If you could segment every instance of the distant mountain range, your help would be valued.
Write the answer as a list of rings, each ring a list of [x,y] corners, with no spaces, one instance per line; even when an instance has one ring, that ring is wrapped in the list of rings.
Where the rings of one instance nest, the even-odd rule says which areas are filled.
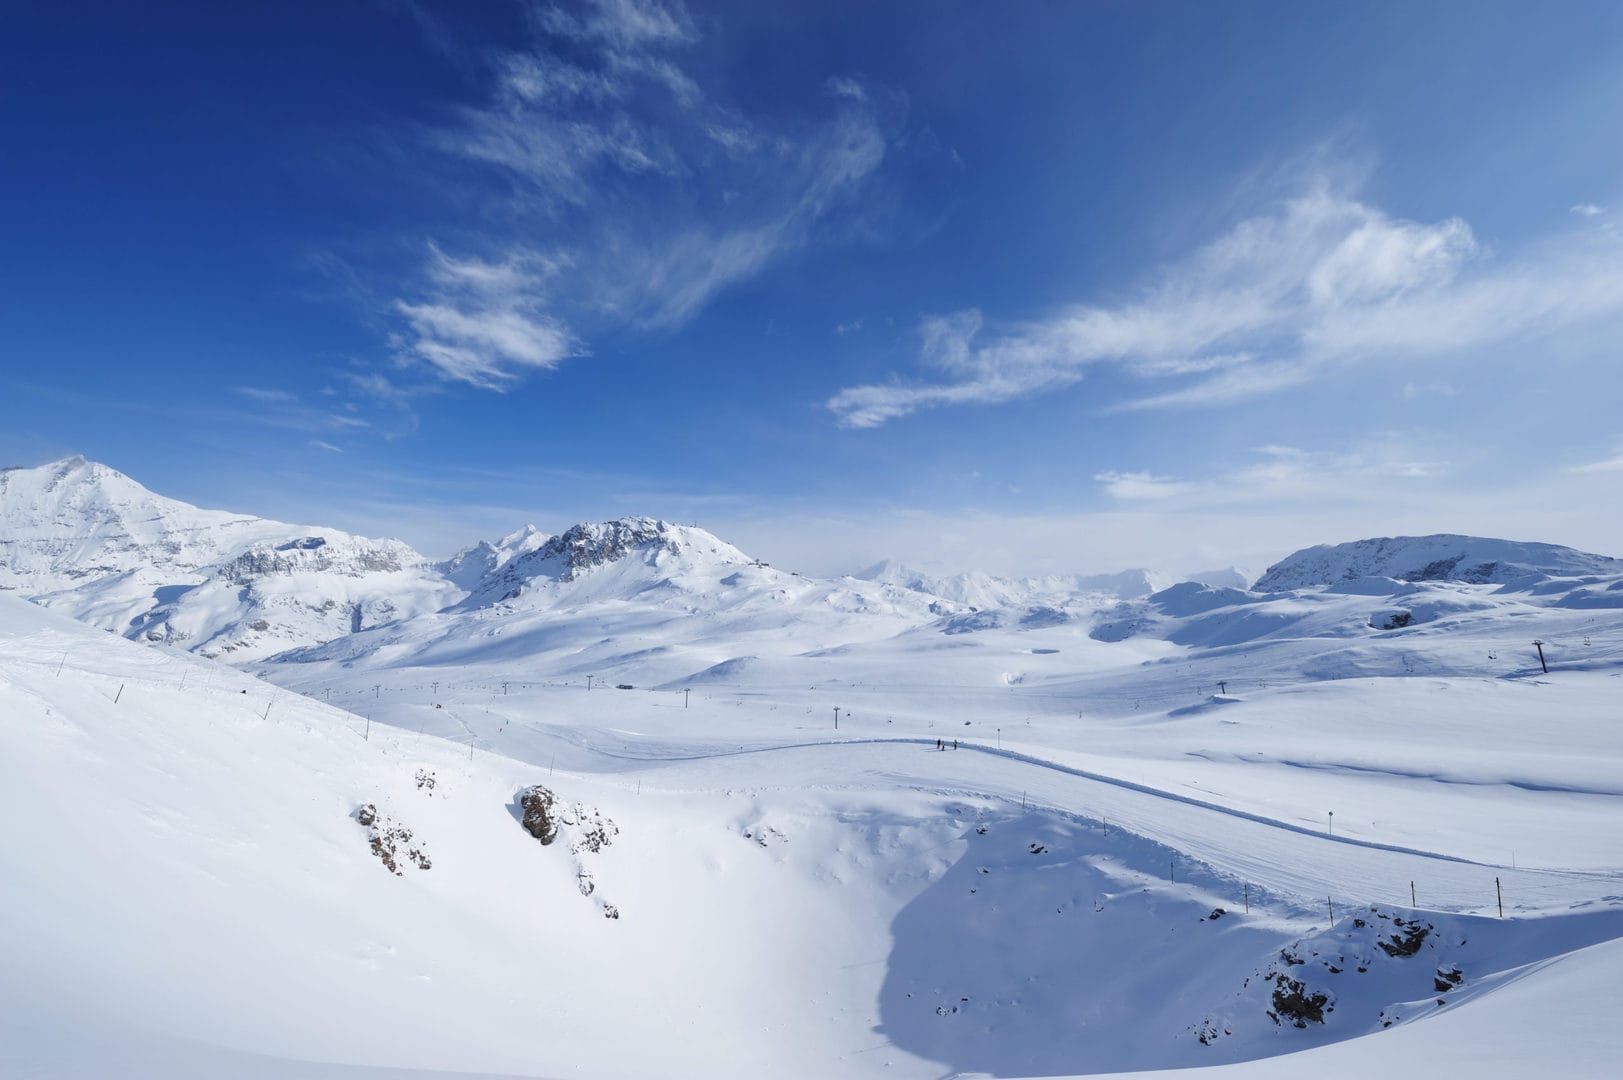
[[[681,619],[681,639],[703,631],[742,642],[798,623],[829,648],[916,631],[962,634],[996,627],[1032,629],[1084,623],[1100,641],[1144,634],[1194,641],[1202,636],[1191,624],[1222,608],[1226,627],[1289,619],[1270,606],[1279,594],[1310,590],[1391,598],[1432,582],[1543,590],[1543,603],[1572,607],[1623,607],[1623,561],[1556,546],[1447,535],[1375,539],[1299,551],[1270,568],[1253,587],[1234,569],[1195,575],[1189,582],[1141,568],[1101,575],[1004,578],[973,572],[937,577],[888,560],[846,578],[818,579],[769,566],[700,528],[637,517],[575,525],[554,536],[528,525],[494,542],[480,541],[444,561],[432,561],[403,543],[196,507],[157,495],[110,467],[74,457],[43,466],[0,471],[0,586],[125,637],[167,643],[235,663],[373,656],[388,645],[397,660],[445,661],[474,647],[545,651],[550,626],[589,617],[607,625],[637,609],[636,633],[658,650],[658,627]]]

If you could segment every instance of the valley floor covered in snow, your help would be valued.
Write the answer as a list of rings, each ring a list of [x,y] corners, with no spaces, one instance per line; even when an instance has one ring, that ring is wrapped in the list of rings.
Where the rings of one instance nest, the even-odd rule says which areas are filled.
[[[0,908],[8,961],[0,975],[0,1072],[36,1076],[369,1076],[432,1071],[512,1076],[1054,1076],[1197,1067],[1219,1076],[1418,1074],[1609,1076],[1623,1046],[1610,1017],[1623,996],[1623,729],[1617,724],[1623,628],[1586,611],[1538,614],[1536,632],[1564,646],[1550,674],[1497,623],[1344,640],[1330,635],[1191,649],[1144,636],[1112,642],[1078,624],[898,634],[841,648],[820,624],[755,631],[731,657],[712,635],[604,626],[615,611],[545,624],[549,640],[443,659],[422,643],[313,654],[246,674],[174,650],[123,641],[13,598],[0,597],[0,806],[7,820]],[[550,791],[558,839],[544,846],[525,827],[525,791]]]

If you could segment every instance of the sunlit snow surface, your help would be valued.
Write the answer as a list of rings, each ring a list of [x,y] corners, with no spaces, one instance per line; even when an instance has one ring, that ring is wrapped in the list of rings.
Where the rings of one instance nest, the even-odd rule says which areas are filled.
[[[10,581],[64,585],[44,600],[92,620],[179,572],[199,577],[165,619],[202,618],[246,672],[204,658],[196,640],[99,629],[0,594],[0,1075],[375,1077],[422,1071],[533,1076],[1047,1076],[1201,1066],[1216,1075],[1614,1075],[1623,1045],[1612,1018],[1623,995],[1623,571],[1611,560],[1561,549],[1455,537],[1398,538],[1298,553],[1249,591],[1224,576],[1167,586],[1140,572],[1097,579],[931,579],[891,564],[856,578],[817,580],[763,564],[701,530],[635,518],[548,534],[526,529],[438,565],[396,550],[406,585],[394,617],[334,628],[318,612],[348,589],[390,600],[389,544],[318,530],[195,533],[178,562],[159,565],[158,549],[200,513],[69,461],[99,495],[57,491],[59,512],[101,538],[73,549],[38,515],[20,516]],[[518,795],[540,783],[576,815],[550,847],[525,832]],[[206,594],[246,551],[244,607],[207,614]],[[368,805],[399,845],[396,875],[371,851]],[[283,609],[291,653],[241,621]],[[172,525],[138,553],[126,547],[148,511]],[[613,821],[608,847],[583,843],[590,823]]]
[[[1598,1076],[1620,1048],[1601,1006],[1619,1000],[1621,737],[1615,719],[1621,637],[1615,624],[1560,610],[1457,629],[1265,642],[1235,654],[1183,651],[1157,636],[1098,641],[1084,624],[946,634],[927,626],[841,647],[842,612],[831,616],[749,627],[749,612],[726,617],[737,650],[621,599],[590,615],[492,619],[486,647],[428,665],[453,638],[394,643],[419,665],[393,669],[371,655],[268,665],[265,673],[316,701],[205,661],[120,639],[0,597],[5,865],[0,904],[7,941],[1,1066],[67,1075],[343,1075],[321,1063],[532,1075],[1044,1075],[1239,1062],[1371,1034],[1314,1051],[1320,1074],[1468,1060],[1504,1076],[1539,1066]],[[513,796],[533,782],[603,810],[621,834],[591,860],[595,896],[582,897],[571,858],[518,827]],[[1260,979],[1296,946],[1372,959],[1367,972],[1303,964],[1340,1007],[1304,1029],[1273,1023]],[[413,829],[434,861],[396,878],[373,857],[352,811],[370,801]],[[1434,936],[1419,956],[1386,958],[1352,919],[1409,918],[1409,881]],[[1561,642],[1548,677],[1520,638]],[[1464,981],[1436,994],[1436,971],[1456,965]],[[1357,600],[1312,599],[1304,619]],[[1267,1076],[1284,1062],[1252,1061],[1237,1067]]]

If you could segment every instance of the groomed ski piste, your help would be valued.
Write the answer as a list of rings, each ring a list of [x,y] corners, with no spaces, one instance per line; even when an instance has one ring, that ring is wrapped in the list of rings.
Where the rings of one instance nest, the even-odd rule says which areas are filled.
[[[0,596],[0,805],[7,823],[0,880],[0,1072],[31,1076],[1070,1076],[1192,1067],[1211,1077],[1402,1075],[1615,1076],[1623,1045],[1614,1017],[1623,990],[1623,628],[1611,610],[1581,601],[1544,605],[1482,586],[1399,586],[1405,625],[1382,628],[1394,601],[1359,584],[1266,597],[1183,585],[1082,618],[985,618],[908,625],[812,582],[782,582],[793,617],[762,615],[762,590],[740,608],[690,603],[693,581],[627,589],[628,559],[527,611],[522,597],[388,624],[242,671],[159,644],[135,644],[11,596]],[[771,569],[701,566],[705,582]],[[545,845],[532,832],[539,806],[557,835]]]

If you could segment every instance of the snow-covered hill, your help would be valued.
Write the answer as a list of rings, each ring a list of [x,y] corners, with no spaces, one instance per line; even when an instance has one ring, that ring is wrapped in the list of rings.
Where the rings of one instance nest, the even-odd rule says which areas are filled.
[[[1547,577],[1577,578],[1588,576],[1618,577],[1623,574],[1623,560],[1595,555],[1556,545],[1440,534],[1421,537],[1375,538],[1331,546],[1323,545],[1298,551],[1270,568],[1254,586],[1257,592],[1282,592],[1337,584],[1364,578],[1385,578],[1408,582],[1450,581],[1477,584],[1512,584],[1525,587]]]

